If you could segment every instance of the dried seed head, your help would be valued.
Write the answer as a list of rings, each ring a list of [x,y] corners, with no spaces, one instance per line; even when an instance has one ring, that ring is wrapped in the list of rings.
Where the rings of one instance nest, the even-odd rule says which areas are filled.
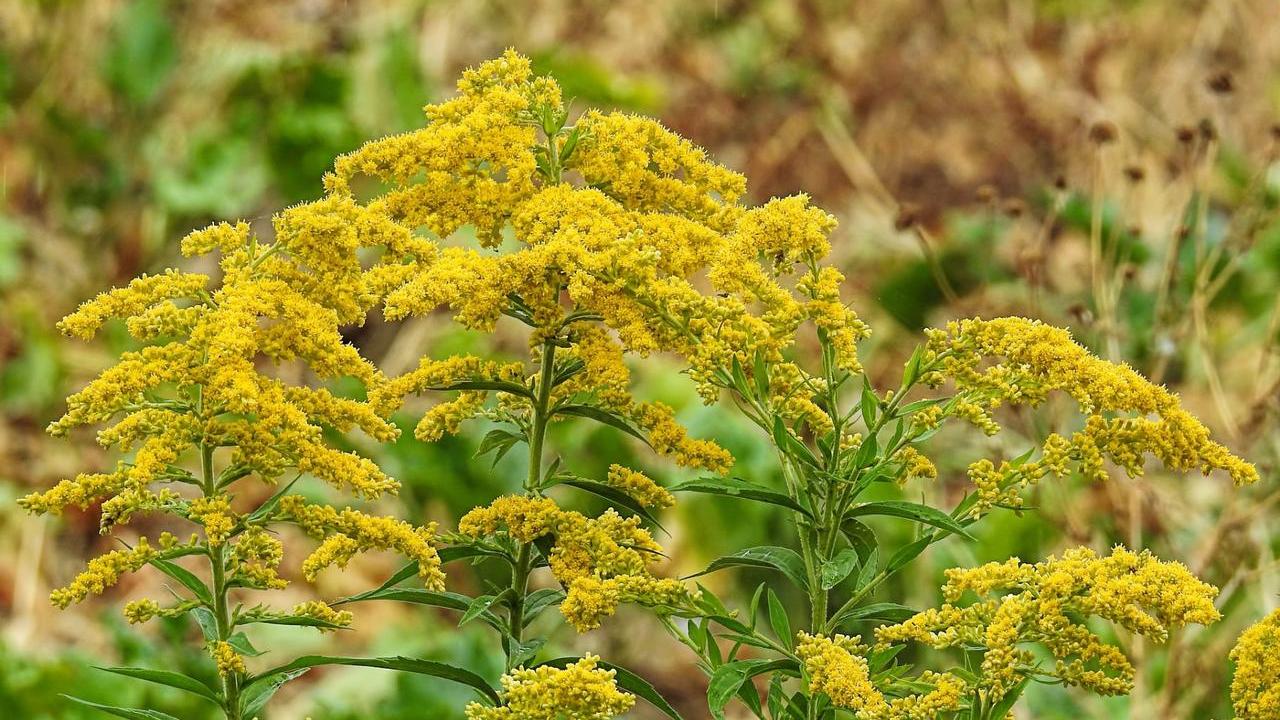
[[[1128,180],[1134,183],[1140,183],[1145,177],[1145,169],[1139,165],[1132,164],[1124,167],[1124,173]]]
[[[1123,278],[1127,281],[1133,280],[1137,273],[1137,267],[1132,263],[1125,263],[1122,269]]]
[[[1187,239],[1192,233],[1192,228],[1188,225],[1183,225],[1178,228],[1177,237],[1179,241]]]
[[[917,204],[908,202],[900,204],[894,223],[895,229],[902,231],[912,228],[918,223],[919,218],[920,208]]]
[[[1188,145],[1195,140],[1197,133],[1195,128],[1186,125],[1177,127],[1176,134],[1177,140],[1184,145]]]
[[[1202,139],[1206,142],[1210,142],[1215,141],[1218,137],[1217,129],[1211,120],[1207,118],[1202,118],[1198,125],[1198,131]]]
[[[1132,237],[1138,238],[1142,236],[1142,226],[1136,224],[1126,227],[1126,233]]]
[[[1027,211],[1027,205],[1021,198],[1009,198],[1004,201],[1002,205],[1002,210],[1006,216],[1015,219],[1022,216]]]
[[[1209,90],[1213,93],[1223,95],[1232,93],[1235,89],[1233,79],[1229,72],[1223,71],[1209,77],[1206,83]]]
[[[1089,139],[1096,144],[1101,145],[1108,144],[1115,141],[1118,135],[1118,131],[1115,125],[1108,121],[1100,121],[1093,124],[1089,130]]]
[[[1273,141],[1280,142],[1280,124],[1272,124],[1269,129],[1270,135]]]
[[[1053,181],[1054,188],[1060,191],[1064,191],[1068,189],[1068,182],[1064,174],[1058,174]]]

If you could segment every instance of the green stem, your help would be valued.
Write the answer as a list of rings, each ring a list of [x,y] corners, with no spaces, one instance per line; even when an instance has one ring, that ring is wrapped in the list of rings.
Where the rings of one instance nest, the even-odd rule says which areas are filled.
[[[215,620],[217,640],[221,642],[227,641],[233,633],[235,626],[229,609],[226,570],[225,544],[220,544],[209,549],[211,569],[212,592],[214,601],[213,615]],[[234,674],[223,676],[223,707],[227,720],[241,720],[239,696],[241,679],[238,674]],[[211,497],[218,492],[217,481],[213,471],[213,447],[202,443],[201,448],[201,464],[204,493],[206,497]]]
[[[532,411],[532,421],[529,440],[529,469],[525,484],[526,491],[541,494],[543,455],[554,373],[554,362],[556,346],[550,341],[544,341],[536,396]],[[507,669],[512,669],[513,653],[523,638],[525,600],[528,588],[528,580],[532,567],[532,543],[523,543],[520,548],[512,573],[511,596],[508,602],[510,633],[510,642],[506,643]]]

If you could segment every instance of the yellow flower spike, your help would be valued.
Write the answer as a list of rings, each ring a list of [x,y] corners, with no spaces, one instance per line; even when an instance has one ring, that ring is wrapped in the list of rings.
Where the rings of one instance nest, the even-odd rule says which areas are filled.
[[[803,632],[799,634],[795,652],[803,664],[811,692],[826,694],[836,706],[855,711],[861,719],[879,717],[888,711],[888,704],[884,696],[871,682],[867,660],[859,654],[864,648],[858,644],[860,639],[839,635],[829,638],[824,635],[812,635]]]
[[[502,677],[501,703],[495,708],[471,702],[465,711],[467,720],[610,720],[627,712],[634,705],[635,697],[619,690],[615,681],[615,671],[597,668],[598,657],[588,654],[580,660],[562,669],[546,666],[530,669],[518,668]]]
[[[63,609],[92,595],[104,593],[107,588],[115,585],[124,574],[135,572],[145,566],[159,554],[150,546],[146,538],[139,538],[137,544],[130,549],[112,551],[89,561],[86,568],[68,585],[51,593],[50,599],[53,604]]]
[[[1101,360],[1074,342],[1068,331],[1023,318],[1009,317],[992,320],[972,319],[949,323],[946,329],[930,331],[928,349],[941,360],[943,375],[952,379],[961,392],[984,398],[984,405],[970,400],[957,405],[954,412],[989,430],[996,430],[988,411],[1002,402],[1037,405],[1055,390],[1071,395],[1086,416],[1086,427],[1068,439],[1086,474],[1104,479],[1103,458],[1108,458],[1133,475],[1141,475],[1143,457],[1150,453],[1174,471],[1225,469],[1237,486],[1258,481],[1258,470],[1209,438],[1209,430],[1182,407],[1176,395],[1151,383],[1127,366]],[[1113,414],[1129,414],[1133,417],[1109,417]],[[993,365],[988,360],[1001,359]]]
[[[1276,610],[1243,632],[1229,655],[1236,668],[1231,685],[1231,698],[1237,720],[1267,720],[1280,717],[1280,610]]]
[[[642,473],[613,463],[609,468],[606,481],[608,485],[623,491],[642,506],[648,508],[664,508],[672,506],[675,502],[675,498],[664,488]]]
[[[406,522],[392,518],[371,516],[349,508],[340,511],[330,506],[310,504],[300,496],[288,495],[280,499],[279,512],[312,536],[323,539],[322,543],[303,563],[303,575],[313,581],[320,571],[332,565],[344,567],[355,554],[371,550],[394,550],[419,563],[419,577],[428,589],[439,590],[444,588],[444,577],[439,556],[433,544],[435,529],[434,524],[423,527],[415,527]]]
[[[1033,565],[1014,559],[977,568],[947,570],[943,594],[947,602],[941,608],[925,610],[899,624],[876,628],[877,648],[913,641],[938,649],[966,646],[986,647],[982,667],[982,686],[998,698],[1017,683],[1024,668],[1035,665],[1035,656],[1021,646],[1038,642],[1049,650],[1057,664],[1052,671],[1042,668],[1039,672],[1055,675],[1067,684],[1082,686],[1107,696],[1128,693],[1134,674],[1133,666],[1120,650],[1107,645],[1075,618],[1099,617],[1162,643],[1171,629],[1191,624],[1211,624],[1221,617],[1213,602],[1218,589],[1198,580],[1181,563],[1160,561],[1148,552],[1134,553],[1120,546],[1104,558],[1087,548],[1077,548]],[[960,604],[970,593],[978,598],[977,603]]]
[[[247,671],[243,658],[231,644],[225,641],[216,641],[211,648],[211,654],[216,664],[219,674],[224,677],[243,674]]]

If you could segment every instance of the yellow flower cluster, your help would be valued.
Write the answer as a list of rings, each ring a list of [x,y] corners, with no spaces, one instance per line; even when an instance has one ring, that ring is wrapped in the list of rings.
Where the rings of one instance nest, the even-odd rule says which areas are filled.
[[[229,499],[223,495],[214,497],[203,497],[192,500],[188,508],[188,518],[204,527],[206,537],[210,547],[216,547],[224,543],[236,525],[236,517],[231,509]]]
[[[606,482],[611,486],[617,488],[631,497],[642,506],[648,508],[662,508],[669,507],[674,504],[675,500],[671,493],[641,472],[616,464],[612,464],[609,469]]]
[[[1265,720],[1280,717],[1280,610],[1276,610],[1244,632],[1231,652],[1230,657],[1236,666],[1231,686],[1231,696],[1236,718],[1240,720]]]
[[[330,506],[310,504],[302,496],[288,495],[281,499],[278,506],[280,517],[296,524],[311,536],[323,541],[301,566],[304,575],[310,582],[324,569],[332,565],[344,567],[355,554],[371,550],[395,550],[418,563],[420,578],[428,589],[443,590],[444,577],[439,556],[433,544],[435,526],[417,527],[395,518],[371,516],[349,508],[340,511]]]
[[[796,654],[803,664],[811,692],[826,694],[835,706],[854,711],[857,720],[933,720],[941,713],[958,710],[968,689],[967,684],[955,675],[923,672],[915,682],[932,687],[927,692],[888,699],[872,682],[868,663],[864,656],[869,647],[861,644],[859,637],[812,635],[800,632],[796,646]]]
[[[220,675],[226,677],[246,673],[246,667],[243,658],[228,641],[217,641],[211,645],[210,651]]]
[[[561,669],[549,666],[528,669],[520,668],[502,677],[502,703],[495,708],[476,703],[469,704],[465,710],[466,720],[610,720],[627,712],[634,705],[635,697],[619,690],[614,679],[617,672],[597,667],[598,657],[588,654],[580,660]]]
[[[803,662],[811,693],[825,693],[836,706],[855,711],[859,719],[880,717],[888,710],[888,704],[883,694],[872,684],[867,661],[863,655],[867,648],[860,644],[860,638],[839,635],[829,638],[821,634],[811,635],[801,632],[798,637],[795,654]]]
[[[1216,622],[1221,616],[1212,603],[1218,589],[1198,580],[1181,563],[1161,562],[1148,552],[1136,553],[1117,546],[1109,556],[1101,557],[1088,548],[1076,548],[1040,563],[1026,564],[1014,559],[977,568],[948,570],[943,592],[946,603],[941,608],[925,610],[899,624],[876,629],[878,648],[914,640],[935,648],[985,647],[981,685],[998,698],[1036,666],[1036,656],[1024,645],[1039,644],[1046,648],[1056,661],[1056,668],[1036,670],[1105,695],[1126,694],[1132,685],[1134,669],[1125,655],[1093,634],[1079,619],[1095,616],[1161,642],[1166,639],[1170,628]],[[971,591],[979,599],[969,604],[958,604]]]
[[[332,174],[326,177],[326,187],[332,194],[346,196],[358,175],[373,176],[394,187],[375,203],[378,212],[406,227],[424,226],[440,237],[448,236],[464,225],[473,226],[485,244],[497,244],[501,228],[514,208],[533,191],[536,166],[534,154],[535,130],[528,121],[528,113],[536,107],[559,107],[559,90],[550,82],[531,79],[529,60],[510,50],[502,57],[465,72],[458,85],[458,98],[425,108],[429,124],[423,129],[370,142],[354,152],[339,158]]]
[[[623,518],[611,509],[597,518],[590,518],[574,511],[561,510],[550,498],[527,496],[501,496],[488,505],[471,510],[459,521],[459,532],[478,539],[505,530],[510,537],[522,543],[529,543],[543,536],[554,536],[554,545],[549,558],[552,573],[568,592],[561,606],[562,615],[581,632],[598,627],[602,619],[613,614],[619,604],[626,602],[650,605],[672,605],[689,596],[687,589],[678,581],[652,577],[647,568],[659,555],[661,548],[635,518]]]
[[[304,617],[344,627],[350,625],[353,619],[353,614],[348,611],[342,611],[336,610],[326,603],[319,601],[310,601],[295,605],[290,614],[295,617]]]
[[[1258,470],[1209,438],[1209,430],[1182,407],[1176,395],[1151,383],[1129,367],[1099,359],[1073,341],[1068,331],[1023,318],[1008,317],[992,320],[972,319],[949,323],[946,329],[930,331],[928,361],[938,363],[936,379],[951,378],[965,401],[954,406],[953,411],[983,424],[992,423],[988,411],[1003,403],[1037,405],[1055,391],[1064,392],[1074,399],[1086,417],[1085,427],[1069,438],[1068,454],[1088,476],[1105,479],[1104,459],[1108,459],[1134,476],[1142,474],[1145,456],[1152,455],[1173,471],[1224,469],[1238,486],[1258,481]]]
[[[135,572],[158,557],[160,553],[150,546],[146,538],[140,538],[135,546],[130,549],[112,551],[89,561],[85,570],[76,576],[71,583],[64,587],[53,591],[50,597],[52,603],[60,608],[65,608],[74,603],[79,602],[91,595],[103,593],[106,589],[116,584],[122,575]]]

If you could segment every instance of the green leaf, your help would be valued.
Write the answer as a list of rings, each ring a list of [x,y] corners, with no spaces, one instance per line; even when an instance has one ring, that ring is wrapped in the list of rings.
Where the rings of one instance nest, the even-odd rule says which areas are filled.
[[[724,718],[724,708],[733,697],[737,695],[750,678],[769,672],[785,670],[798,674],[798,666],[794,660],[788,659],[769,660],[761,659],[733,661],[721,665],[713,671],[708,688],[708,705],[714,718]]]
[[[770,587],[767,592],[767,606],[769,621],[775,635],[785,647],[792,648],[794,639],[786,610],[778,597]]]
[[[499,428],[492,430],[485,435],[474,455],[478,458],[495,451],[494,465],[517,443],[524,439],[523,435]]]
[[[520,667],[526,665],[538,652],[545,644],[546,638],[534,638],[524,642],[514,643],[511,649],[510,660],[511,666]]]
[[[192,609],[191,613],[201,630],[205,640],[210,642],[218,638],[218,632],[216,620],[211,611],[203,607],[197,607]]]
[[[810,450],[787,429],[781,417],[775,417],[772,434],[776,447],[790,457],[815,468],[821,468],[820,463]]]
[[[318,618],[307,616],[286,615],[282,616],[255,616],[249,615],[240,619],[239,624],[263,624],[287,626],[315,627],[330,630],[346,630],[348,627]]]
[[[567,415],[587,418],[620,430],[648,444],[648,439],[644,434],[625,419],[615,414],[595,406],[580,404],[564,405],[556,410],[552,415]]]
[[[490,609],[493,605],[506,597],[505,591],[504,593],[493,595],[482,595],[472,599],[462,617],[458,623],[459,627],[463,626],[483,613],[492,613]]]
[[[603,661],[597,661],[597,666],[604,669],[615,671],[615,682],[621,688],[645,700],[672,720],[684,720],[671,704],[663,698],[659,692],[646,680],[623,667]],[[578,662],[581,658],[572,656],[558,658],[542,663],[538,666],[548,666],[562,669],[571,664]]]
[[[924,350],[924,345],[918,345],[904,367],[903,380],[903,388],[909,388],[919,379]]]
[[[849,609],[833,619],[833,625],[838,626],[844,623],[857,620],[870,621],[874,620],[895,623],[901,622],[915,615],[916,611],[908,607],[893,602],[882,602]]]
[[[878,572],[879,552],[878,548],[873,550],[864,562],[860,569],[856,582],[856,587],[859,591],[868,585]]]
[[[834,587],[848,577],[858,563],[859,558],[857,552],[849,547],[838,553],[835,557],[824,562],[820,572],[822,589],[828,590]]]
[[[185,675],[168,671],[129,667],[107,667],[95,666],[97,669],[124,676],[142,680],[175,688],[200,696],[216,704],[220,703],[220,695],[205,684]]]
[[[785,494],[741,478],[733,477],[702,477],[677,482],[667,488],[673,492],[692,492],[753,500],[789,508],[811,518],[813,514],[798,502]]]
[[[241,696],[242,716],[248,718],[256,718],[261,710],[284,684],[308,672],[310,668],[303,668],[266,677],[263,682],[258,683],[249,688]]]
[[[400,656],[390,657],[360,658],[312,655],[301,657],[285,665],[272,669],[248,679],[244,685],[245,689],[276,675],[318,666],[335,665],[369,667],[408,672],[442,678],[472,687],[485,695],[495,703],[499,702],[498,694],[482,677],[468,670],[443,663]]]
[[[988,714],[988,717],[997,718],[1005,718],[1019,699],[1024,690],[1030,682],[1030,678],[1023,678],[1019,683],[1009,689],[999,702],[995,703]]]
[[[283,486],[273,493],[271,497],[248,516],[245,521],[247,525],[257,523],[268,517],[278,505],[281,500],[301,478],[301,474],[299,474]]]
[[[524,621],[526,625],[533,621],[545,609],[558,603],[564,599],[565,592],[557,588],[541,588],[526,596],[524,606]]]
[[[890,559],[886,567],[886,575],[891,574],[904,566],[924,551],[935,540],[930,534],[925,536],[909,544],[898,549]]]
[[[847,518],[841,524],[841,531],[853,547],[863,562],[877,546],[877,539],[873,531],[865,524],[853,518]]]
[[[61,696],[76,703],[103,711],[113,715],[131,720],[180,720],[175,717],[159,711],[135,709],[101,704],[68,695],[62,694]]]
[[[443,608],[465,613],[469,612],[474,602],[471,597],[450,591],[433,591],[420,588],[387,587],[345,599],[334,605],[346,602],[382,600],[411,603]],[[475,616],[501,632],[505,632],[506,623],[486,606],[481,608]]]
[[[212,605],[212,596],[210,591],[202,581],[191,571],[167,560],[159,559],[153,559],[149,563],[189,589],[199,601],[207,605]]]
[[[253,646],[246,634],[242,632],[237,632],[228,637],[227,642],[240,654],[247,657],[258,657],[266,653]]]
[[[878,444],[878,440],[875,434],[867,434],[862,441],[854,455],[854,466],[858,468],[863,468],[871,466],[879,449]]]
[[[964,527],[949,515],[935,508],[918,503],[903,501],[881,501],[866,503],[855,507],[847,513],[848,518],[872,515],[892,516],[911,520],[949,531],[972,540],[975,539]]]
[[[561,479],[557,479],[556,484],[570,486],[590,493],[602,498],[660,528],[662,527],[654,515],[647,509],[628,494],[617,488],[597,481],[571,476],[561,476]]]
[[[870,380],[865,378],[863,384],[860,396],[860,410],[864,424],[869,428],[872,426],[875,421],[879,401],[877,397],[870,387]]]
[[[799,587],[804,589],[807,585],[803,560],[798,553],[788,548],[773,546],[759,546],[749,548],[718,558],[702,571],[686,577],[686,579],[697,577],[728,567],[742,566],[780,570]]]

